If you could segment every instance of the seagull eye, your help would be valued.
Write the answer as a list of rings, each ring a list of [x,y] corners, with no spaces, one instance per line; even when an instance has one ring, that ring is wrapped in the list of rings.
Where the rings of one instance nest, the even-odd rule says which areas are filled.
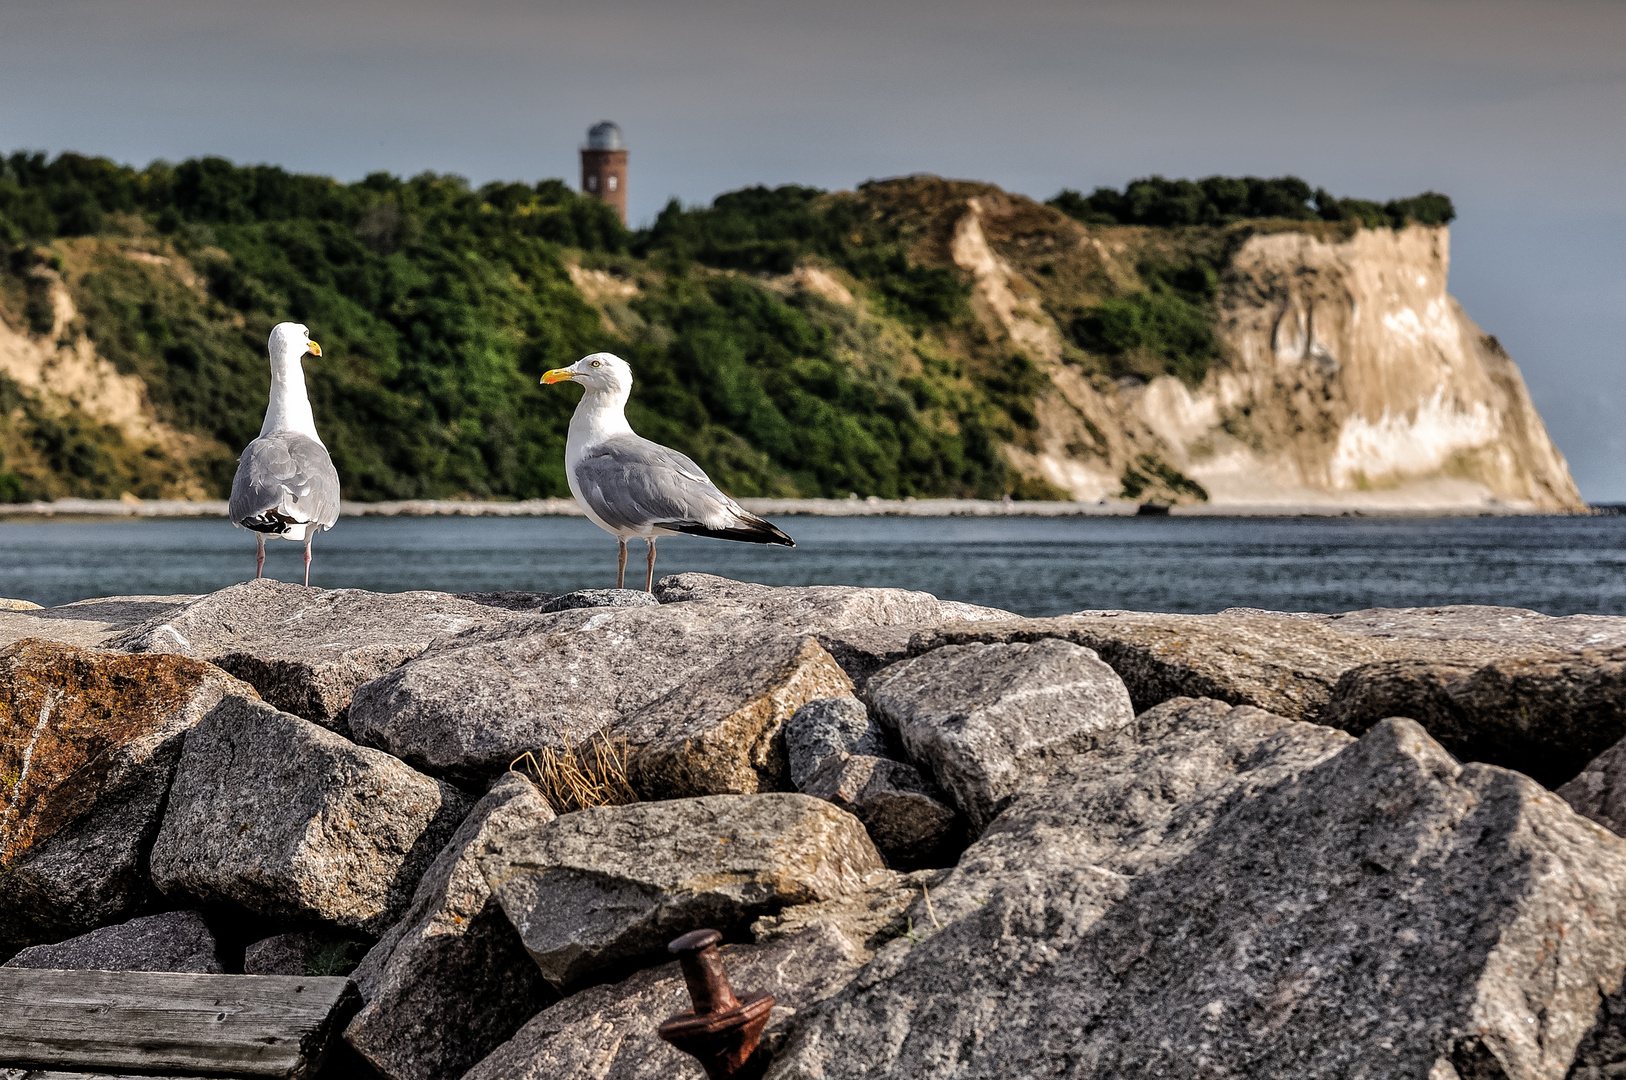
[[[601,362],[596,360],[592,362],[592,367],[597,368],[601,366]]]

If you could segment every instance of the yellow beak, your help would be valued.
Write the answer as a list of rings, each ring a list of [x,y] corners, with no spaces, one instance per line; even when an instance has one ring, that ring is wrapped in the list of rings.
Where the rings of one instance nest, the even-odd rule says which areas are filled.
[[[568,369],[553,369],[544,373],[541,379],[541,384],[551,384],[563,381],[573,380],[576,374]]]
[[[313,340],[308,342],[308,353],[318,357],[322,357],[322,350],[318,343]]]

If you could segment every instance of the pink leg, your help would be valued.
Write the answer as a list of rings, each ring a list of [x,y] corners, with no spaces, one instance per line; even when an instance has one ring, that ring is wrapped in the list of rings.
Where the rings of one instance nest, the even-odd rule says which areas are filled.
[[[624,577],[627,558],[627,553],[626,540],[623,538],[618,538],[618,569],[617,584],[616,588],[620,589],[624,587]]]
[[[309,588],[310,567],[312,558],[312,550],[311,546],[314,534],[308,536],[305,544],[304,555],[304,585]]]
[[[256,566],[256,572],[255,576],[256,580],[260,579],[263,575],[263,567],[265,559],[265,534],[256,532],[257,545]]]
[[[656,558],[656,544],[655,539],[652,535],[647,541],[648,548],[647,557],[646,592],[652,592],[654,567]]]

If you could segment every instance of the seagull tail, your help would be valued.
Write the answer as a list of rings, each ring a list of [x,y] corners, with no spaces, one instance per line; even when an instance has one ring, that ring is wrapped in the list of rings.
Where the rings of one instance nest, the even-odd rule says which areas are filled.
[[[696,522],[683,522],[669,523],[665,526],[681,533],[743,542],[769,544],[791,547],[795,546],[794,540],[769,521],[747,513],[739,513],[732,524],[723,528],[715,528]]]

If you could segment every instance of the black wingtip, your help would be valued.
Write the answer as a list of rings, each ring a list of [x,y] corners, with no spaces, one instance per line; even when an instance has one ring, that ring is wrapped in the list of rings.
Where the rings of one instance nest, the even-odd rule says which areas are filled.
[[[794,540],[772,523],[752,515],[742,515],[734,526],[718,529],[693,522],[673,523],[666,526],[682,533],[743,542],[795,547]]]

